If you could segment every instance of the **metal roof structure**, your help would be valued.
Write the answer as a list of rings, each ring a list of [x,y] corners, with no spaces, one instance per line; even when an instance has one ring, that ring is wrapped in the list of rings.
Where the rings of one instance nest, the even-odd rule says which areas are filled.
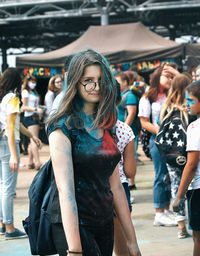
[[[101,25],[127,23],[140,21],[147,26],[153,31],[164,36],[169,36],[170,40],[183,35],[191,35],[194,37],[198,37],[200,33],[200,0],[192,0],[188,1],[182,0],[173,1],[159,0],[33,0],[0,0],[0,48],[5,62],[6,50],[12,48],[20,49],[22,53],[30,52],[39,47],[47,51],[53,50],[68,44],[75,40],[87,30],[90,25]]]

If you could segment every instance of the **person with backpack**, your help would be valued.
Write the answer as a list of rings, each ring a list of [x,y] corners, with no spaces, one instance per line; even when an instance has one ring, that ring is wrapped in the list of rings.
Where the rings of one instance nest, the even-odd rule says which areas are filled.
[[[186,129],[191,120],[187,110],[184,106],[185,102],[185,88],[189,85],[191,81],[188,77],[183,74],[179,74],[174,77],[171,84],[167,98],[162,107],[159,120],[160,129],[157,135],[156,140],[156,144],[157,144],[161,154],[166,162],[168,171],[170,176],[171,186],[171,192],[172,200],[174,201],[176,197],[180,183],[181,178],[184,166],[186,162]],[[178,224],[178,238],[181,239],[188,237],[189,235],[186,228],[185,221],[186,216],[185,211],[185,200],[182,200],[179,210],[180,211],[175,214],[175,218]],[[167,129],[164,132],[163,129]],[[164,152],[161,152],[163,148]]]
[[[193,256],[200,256],[200,131],[200,81],[197,81],[190,84],[186,89],[186,98],[187,104],[189,108],[189,113],[197,116],[197,120],[193,121],[187,128],[187,162],[184,168],[182,175],[181,180],[176,197],[172,205],[175,212],[180,212],[180,206],[186,194],[188,206],[188,212],[189,224],[193,232],[193,239],[194,245],[193,252]]]
[[[48,128],[50,152],[55,179],[53,177],[52,186],[56,185],[58,189],[57,193],[53,196],[51,215],[53,241],[60,256],[73,255],[95,256],[99,255],[108,256],[112,256],[113,250],[113,214],[114,210],[120,221],[126,236],[129,255],[133,256],[137,256],[141,255],[139,250],[133,225],[129,209],[124,190],[121,183],[117,166],[121,156],[116,144],[113,128],[117,120],[116,95],[116,85],[108,63],[104,56],[97,52],[91,49],[87,49],[76,54],[72,59],[69,66],[67,79],[68,87],[56,113],[48,120]]]
[[[153,187],[153,206],[155,209],[156,215],[155,213],[154,224],[156,226],[176,226],[177,224],[174,218],[174,214],[169,211],[170,201],[171,196],[170,193],[170,183],[168,171],[165,163],[162,159],[159,152],[154,140],[159,130],[158,122],[158,118],[160,113],[161,108],[166,98],[167,93],[171,85],[171,81],[175,75],[179,74],[176,68],[171,64],[164,64],[157,68],[151,76],[150,87],[148,91],[144,94],[139,103],[139,111],[138,116],[140,117],[142,128],[148,131],[152,134],[150,139],[149,144],[150,151],[154,166],[155,172],[155,177]]]
[[[36,137],[31,134],[20,122],[20,98],[19,98],[21,86],[21,76],[16,68],[7,68],[3,73],[0,78],[0,122],[1,126],[0,147],[0,234],[5,236],[5,240],[14,239],[28,237],[25,233],[14,227],[14,223],[13,210],[14,198],[16,187],[18,171],[19,171],[20,151],[19,147],[20,135],[20,131],[25,135],[30,137],[35,142],[38,147],[41,147],[41,141]]]
[[[128,75],[125,73],[120,73],[115,76],[115,77],[121,87],[121,95],[122,99],[120,104],[118,107],[119,114],[118,115],[118,119],[123,122],[124,122],[129,125],[132,129],[135,136],[135,159],[137,160],[138,137],[140,131],[140,127],[139,126],[140,122],[137,114],[139,101],[137,96],[130,90],[130,83]],[[135,181],[135,174],[130,180],[130,188],[136,188]]]

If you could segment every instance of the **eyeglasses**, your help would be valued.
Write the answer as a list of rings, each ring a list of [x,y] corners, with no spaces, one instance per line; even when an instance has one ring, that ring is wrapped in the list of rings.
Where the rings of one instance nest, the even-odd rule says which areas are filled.
[[[102,82],[89,82],[85,83],[85,84],[80,81],[80,84],[83,85],[86,92],[90,92],[94,90],[95,90],[95,89],[98,83],[99,84]]]

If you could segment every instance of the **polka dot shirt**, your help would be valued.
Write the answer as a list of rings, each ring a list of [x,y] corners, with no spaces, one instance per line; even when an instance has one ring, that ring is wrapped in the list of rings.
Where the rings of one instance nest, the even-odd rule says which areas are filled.
[[[120,179],[122,183],[128,183],[128,180],[123,170],[124,169],[123,166],[124,166],[123,161],[123,156],[124,150],[128,143],[129,144],[135,137],[135,136],[130,126],[125,123],[118,120],[116,124],[116,135],[118,139],[117,145],[119,150],[121,153],[121,159],[119,163],[119,169]]]

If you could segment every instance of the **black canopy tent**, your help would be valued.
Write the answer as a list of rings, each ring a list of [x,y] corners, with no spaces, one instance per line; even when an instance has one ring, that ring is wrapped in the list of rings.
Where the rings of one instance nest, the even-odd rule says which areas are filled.
[[[92,48],[98,51],[107,57],[108,61],[112,64],[125,63],[132,61],[149,61],[157,59],[177,58],[183,56],[183,46],[173,41],[164,38],[151,31],[139,22],[133,23],[115,25],[99,26],[90,26],[86,32],[79,38],[73,42],[59,49],[45,53],[24,57],[16,57],[16,64],[17,68],[38,67],[62,67],[67,56],[78,52],[87,48]]]

